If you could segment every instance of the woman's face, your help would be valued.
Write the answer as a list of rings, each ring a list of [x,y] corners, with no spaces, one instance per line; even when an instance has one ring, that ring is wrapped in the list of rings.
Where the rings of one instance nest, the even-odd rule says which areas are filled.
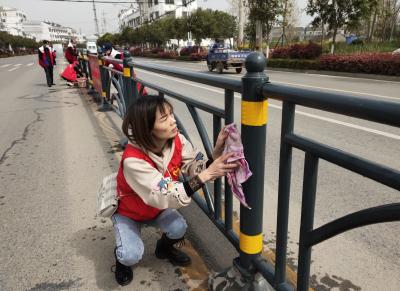
[[[161,142],[165,142],[170,139],[175,137],[178,133],[178,131],[175,118],[174,117],[173,110],[169,105],[165,103],[164,106],[164,112],[161,112],[160,108],[157,108],[155,121],[154,126],[152,133],[155,138]]]

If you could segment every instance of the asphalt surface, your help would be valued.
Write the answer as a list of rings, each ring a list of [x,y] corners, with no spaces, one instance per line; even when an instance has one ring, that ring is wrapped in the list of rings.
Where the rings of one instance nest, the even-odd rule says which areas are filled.
[[[0,278],[0,290],[118,290],[111,274],[113,237],[109,223],[93,219],[94,208],[93,199],[101,178],[117,167],[116,148],[110,147],[110,139],[115,145],[119,137],[115,125],[106,118],[99,124],[99,116],[90,110],[90,102],[74,89],[68,88],[55,78],[58,85],[49,90],[45,84],[44,72],[36,65],[36,56],[0,59],[0,74],[2,106],[0,110],[0,217],[1,221]],[[312,261],[312,286],[317,290],[400,290],[399,242],[400,222],[369,226],[351,231],[327,241],[313,248]],[[306,108],[297,108],[295,131],[302,135],[400,170],[400,129]],[[318,181],[315,227],[352,212],[369,207],[399,201],[400,193],[321,160]],[[367,99],[376,94],[379,99],[399,102],[400,83],[385,81],[272,71],[267,73],[273,82],[358,95],[362,93]],[[281,115],[280,102],[271,100],[269,112],[264,207],[264,239],[270,248],[274,248],[276,221],[277,190]],[[188,275],[182,279],[182,272],[154,261],[152,250],[157,234],[146,229],[144,233],[149,246],[143,262],[135,271],[135,278],[144,278],[126,288],[130,290],[161,290],[188,289]],[[232,253],[216,236],[212,225],[203,223],[201,214],[194,207],[182,210],[189,219],[191,241],[200,252],[209,268],[217,271],[230,264]],[[293,156],[289,234],[289,264],[296,270],[298,231],[300,221],[301,195],[304,154],[296,149]],[[223,107],[223,90],[138,70],[140,78],[216,106]],[[195,144],[201,148],[201,142],[191,118],[184,104],[173,101],[176,112],[190,133]],[[205,63],[186,63],[156,60],[157,64],[207,73]],[[235,95],[235,122],[240,125],[240,95]],[[206,128],[212,129],[212,115],[200,113]],[[225,72],[224,76],[238,79],[241,75]],[[235,210],[239,208],[235,200]]]
[[[0,236],[1,240],[0,255],[0,291],[28,290],[32,291],[77,290],[166,290],[203,290],[208,278],[208,270],[201,259],[196,254],[189,241],[184,247],[193,259],[192,267],[178,268],[165,261],[156,259],[154,252],[156,242],[160,235],[155,228],[142,228],[142,237],[146,245],[141,263],[134,267],[134,281],[122,289],[115,281],[113,271],[115,263],[113,252],[115,244],[113,229],[110,220],[95,218],[96,194],[102,178],[118,168],[118,161],[121,151],[117,145],[121,136],[119,130],[106,114],[97,112],[97,105],[77,88],[69,88],[57,77],[63,65],[61,60],[54,73],[56,86],[49,89],[45,83],[45,72],[37,65],[35,56],[0,59],[0,88],[2,105],[0,111]]]
[[[350,231],[326,241],[314,247],[312,255],[311,278],[312,286],[317,290],[383,290],[400,290],[400,257],[399,244],[400,222],[394,222],[369,226]],[[371,122],[298,106],[296,111],[295,126],[296,133],[350,153],[357,155],[399,170],[400,166],[400,129]],[[363,209],[388,203],[399,202],[400,198],[399,192],[321,160],[319,166],[316,207],[314,226],[317,227],[342,216]],[[321,75],[272,71],[266,70],[272,83],[298,86],[323,92],[327,91],[396,102],[400,102],[400,82]],[[280,128],[281,120],[281,101],[270,100],[268,127],[267,131],[264,209],[264,238],[271,250],[275,248],[276,217],[279,159]],[[301,205],[304,153],[294,149],[293,157],[290,209],[288,263],[296,270]],[[223,90],[166,76],[159,76],[154,73],[137,69],[138,78],[165,87],[200,101],[223,108]],[[207,70],[205,63],[191,63],[135,58],[137,62],[154,62],[160,67],[164,66],[211,74]],[[181,102],[175,101],[175,110],[195,142],[201,146],[200,138],[186,107]],[[200,113],[210,136],[212,136],[212,116],[206,113]],[[240,95],[235,93],[235,122],[240,126]],[[239,80],[244,74],[236,75],[233,70],[224,72],[223,76]],[[235,201],[235,210],[240,211],[236,200]]]

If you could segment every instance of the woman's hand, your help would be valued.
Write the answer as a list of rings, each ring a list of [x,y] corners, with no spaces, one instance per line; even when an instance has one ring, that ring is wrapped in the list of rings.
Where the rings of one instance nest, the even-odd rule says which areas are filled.
[[[227,160],[231,157],[235,155],[235,153],[231,152],[232,153],[227,153],[214,160],[214,161],[206,170],[202,171],[199,175],[200,180],[204,183],[208,181],[213,181],[218,178],[224,176],[229,172],[233,172],[238,166],[238,164],[236,163],[227,163]]]
[[[219,133],[217,139],[216,144],[213,151],[213,155],[212,153],[213,160],[215,160],[221,156],[223,152],[226,138],[227,138],[229,134],[224,131],[224,130],[226,126],[224,126]]]

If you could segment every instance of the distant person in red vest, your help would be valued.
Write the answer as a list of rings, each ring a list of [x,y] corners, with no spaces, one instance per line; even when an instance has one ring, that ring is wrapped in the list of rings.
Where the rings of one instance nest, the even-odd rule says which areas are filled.
[[[124,56],[121,52],[114,49],[111,43],[107,43],[103,45],[103,51],[105,56],[110,57],[121,60],[123,60]],[[123,65],[121,64],[111,64],[110,62],[106,61],[105,62],[105,66],[112,66],[114,69],[118,71],[123,72]],[[143,87],[143,91],[142,92],[141,91],[142,87],[142,83],[137,83],[137,89],[140,94],[140,91],[143,95],[147,95],[148,94],[146,88]],[[116,74],[114,76],[118,81],[118,75]],[[134,74],[134,78],[136,76],[135,72]]]
[[[76,42],[75,40],[71,40],[69,43],[65,52],[65,57],[70,65],[77,61],[78,54],[76,46]]]
[[[49,42],[49,48],[53,56],[54,63],[54,67],[56,64],[56,60],[57,54],[56,56],[56,51],[53,47],[53,43],[51,42]]]
[[[46,75],[46,79],[48,87],[50,87],[53,85],[55,85],[53,81],[53,74],[54,60],[54,56],[48,45],[49,42],[47,40],[43,40],[43,44],[38,50],[38,54],[39,64],[44,70]]]
[[[134,276],[131,267],[141,260],[144,250],[144,245],[141,238],[140,229],[143,224],[159,227],[163,233],[156,245],[155,254],[158,259],[167,259],[175,265],[186,266],[192,262],[188,255],[174,247],[175,243],[183,242],[187,226],[186,219],[175,209],[189,205],[191,201],[191,196],[207,182],[223,176],[237,168],[237,163],[227,163],[228,158],[232,157],[235,153],[229,153],[222,155],[227,134],[221,131],[218,137],[213,153],[213,160],[207,160],[201,152],[193,147],[185,137],[179,133],[171,104],[165,99],[157,95],[147,95],[136,100],[129,109],[123,122],[122,129],[129,141],[123,154],[117,177],[117,194],[119,201],[116,213],[111,217],[116,235],[116,244],[115,253],[116,263],[115,276],[117,283],[123,286],[129,284]],[[186,182],[178,181],[180,173],[188,177]]]

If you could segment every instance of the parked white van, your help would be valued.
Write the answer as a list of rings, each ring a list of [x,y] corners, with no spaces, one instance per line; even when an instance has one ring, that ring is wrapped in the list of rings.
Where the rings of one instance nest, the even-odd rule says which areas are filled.
[[[90,41],[89,40],[86,44],[87,51],[90,53],[95,54],[97,53],[97,47],[96,42]]]

